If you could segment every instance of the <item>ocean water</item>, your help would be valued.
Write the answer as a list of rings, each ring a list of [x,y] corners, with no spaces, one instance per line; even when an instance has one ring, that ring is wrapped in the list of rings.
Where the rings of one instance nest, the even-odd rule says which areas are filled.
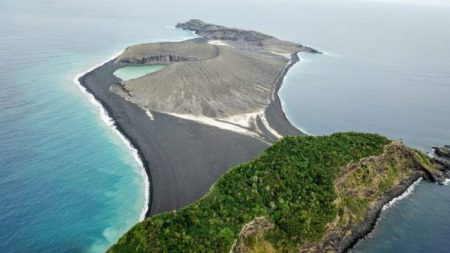
[[[359,0],[281,1],[234,0],[198,1],[93,0],[88,1],[19,0],[0,2],[0,180],[0,252],[102,252],[124,232],[140,219],[145,208],[145,178],[133,152],[111,127],[111,123],[73,81],[74,77],[123,51],[128,45],[154,41],[175,41],[193,37],[192,33],[173,29],[176,23],[197,17],[215,23],[258,30],[284,39],[306,44],[326,52],[322,55],[301,55],[302,60],[288,74],[280,94],[289,119],[298,127],[312,134],[325,134],[347,130],[378,132],[428,152],[433,145],[450,144],[450,32],[450,7],[446,1]],[[352,251],[357,252],[446,252],[450,247],[449,233],[450,187],[421,182],[409,197],[396,203],[384,212],[375,230]]]
[[[126,66],[116,70],[113,74],[122,80],[129,80],[138,78],[150,73],[152,73],[160,70],[164,68],[166,66],[164,65],[155,64],[151,65],[132,65]]]
[[[385,252],[389,253],[406,252],[449,252],[450,247],[449,238],[450,232],[448,206],[450,205],[449,186],[441,187],[429,183],[421,182],[408,197],[396,203],[381,214],[378,224],[372,233],[370,234],[351,251],[353,253],[372,253]]]

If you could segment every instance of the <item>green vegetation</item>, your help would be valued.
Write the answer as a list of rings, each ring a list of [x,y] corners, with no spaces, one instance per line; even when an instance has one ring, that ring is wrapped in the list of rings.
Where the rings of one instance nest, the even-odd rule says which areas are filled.
[[[327,225],[326,238],[323,238],[321,242],[309,245],[302,245],[302,249],[313,249],[312,251],[319,252],[325,244],[323,242],[334,240],[335,241],[350,236],[353,232],[354,227],[367,219],[368,211],[372,209],[382,198],[390,194],[389,192],[402,183],[417,178],[434,169],[433,165],[429,158],[423,155],[418,151],[407,147],[399,143],[393,142],[384,147],[383,155],[365,158],[341,168],[341,172],[335,181],[335,189],[337,193],[337,197],[334,202],[338,210],[337,215],[333,221]],[[334,251],[333,247],[329,251]]]
[[[239,237],[242,227],[257,217],[265,217],[276,226],[266,233],[264,243],[270,242],[268,246],[289,251],[302,243],[320,241],[326,230],[326,225],[334,220],[338,212],[344,212],[334,202],[338,196],[333,183],[340,172],[340,167],[365,157],[381,154],[385,145],[391,142],[387,139],[376,134],[338,133],[330,136],[310,137],[285,137],[262,153],[257,159],[234,168],[220,178],[205,197],[182,209],[153,216],[136,225],[127,233],[109,251],[114,252],[228,252]],[[347,198],[348,205],[359,210],[364,203],[356,199]]]

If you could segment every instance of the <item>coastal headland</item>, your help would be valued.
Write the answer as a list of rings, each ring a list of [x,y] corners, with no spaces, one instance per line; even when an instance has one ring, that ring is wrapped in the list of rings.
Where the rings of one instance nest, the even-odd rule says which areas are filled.
[[[432,182],[443,183],[448,175],[449,165],[443,165],[449,158],[441,157],[442,164],[437,162],[419,151],[379,135],[349,132],[333,134],[329,136],[299,136],[285,137],[267,149],[255,159],[232,168],[218,180],[204,197],[187,206],[172,212],[166,212],[148,218],[137,224],[125,234],[107,252],[322,252],[345,252],[373,229],[381,211],[389,206],[398,199],[404,198],[422,178]],[[450,152],[448,149],[440,148],[441,153]]]
[[[283,112],[277,92],[288,69],[299,60],[297,52],[319,53],[317,50],[294,43],[280,40],[272,36],[253,31],[231,28],[205,23],[199,20],[191,20],[185,23],[177,24],[178,28],[191,30],[201,37],[180,42],[151,43],[128,47],[122,54],[89,72],[79,78],[80,84],[100,102],[114,121],[117,128],[132,144],[137,150],[145,168],[150,184],[147,216],[180,208],[202,197],[216,180],[233,166],[251,160],[281,137],[289,135],[302,135],[302,133],[290,124]],[[130,64],[164,64],[168,66],[163,69],[133,80],[123,81],[113,75],[114,71]]]

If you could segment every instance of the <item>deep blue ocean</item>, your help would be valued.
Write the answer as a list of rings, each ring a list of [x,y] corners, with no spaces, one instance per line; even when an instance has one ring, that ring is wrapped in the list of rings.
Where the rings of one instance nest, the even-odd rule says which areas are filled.
[[[314,135],[349,130],[381,133],[427,152],[435,145],[450,144],[450,7],[445,1],[359,0],[284,1],[230,0],[206,1],[82,0],[78,1],[32,0],[0,1],[0,252],[102,252],[142,217],[145,206],[145,178],[133,152],[113,129],[107,119],[74,82],[75,76],[107,60],[132,44],[156,41],[175,41],[193,37],[191,33],[174,29],[174,24],[193,18],[200,18],[214,23],[257,30],[288,40],[306,44],[324,51],[323,55],[301,55],[302,59],[288,74],[280,94],[289,119],[298,127]],[[384,212],[375,230],[355,248],[352,252],[450,252],[450,187],[422,182],[411,195]]]

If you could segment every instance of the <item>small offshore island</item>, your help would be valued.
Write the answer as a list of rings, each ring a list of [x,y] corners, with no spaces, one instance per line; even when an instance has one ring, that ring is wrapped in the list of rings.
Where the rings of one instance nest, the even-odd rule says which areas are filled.
[[[350,248],[361,238],[371,231],[382,208],[421,178],[438,183],[444,182],[450,168],[450,152],[448,147],[436,148],[437,158],[431,158],[400,143],[375,134],[343,133],[317,137],[306,136],[290,124],[283,112],[277,92],[288,69],[299,60],[297,52],[320,53],[314,49],[257,32],[209,24],[195,19],[177,25],[178,28],[194,31],[200,38],[177,42],[150,43],[128,47],[121,55],[80,77],[79,81],[102,105],[114,120],[117,128],[137,148],[150,182],[150,194],[146,219],[132,228],[108,251],[113,252],[343,252]],[[166,65],[153,72],[130,80],[122,80],[114,75],[115,71],[130,65]]]

